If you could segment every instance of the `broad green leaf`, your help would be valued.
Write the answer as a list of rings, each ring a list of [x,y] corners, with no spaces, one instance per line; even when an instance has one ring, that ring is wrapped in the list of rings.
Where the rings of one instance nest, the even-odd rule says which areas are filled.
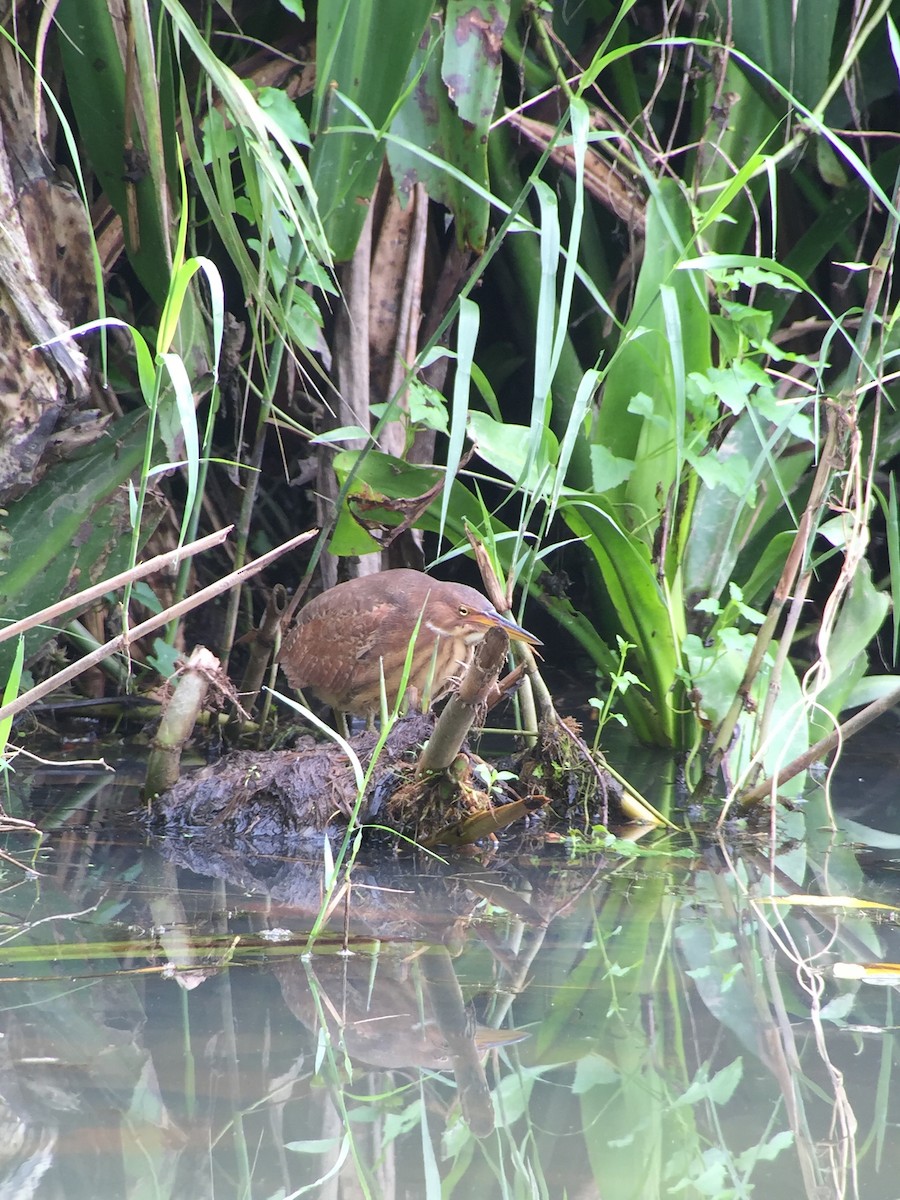
[[[860,708],[900,690],[900,675],[866,675],[854,684],[846,698],[844,709]]]
[[[848,593],[828,643],[827,665],[831,681],[817,697],[818,701],[834,719],[839,718],[855,689],[868,671],[868,649],[885,620],[890,604],[889,595],[873,586],[869,564],[863,560],[857,567]],[[812,739],[822,736],[833,727],[833,720],[815,713],[811,719]]]
[[[676,270],[689,253],[691,235],[690,212],[676,185],[661,185],[647,213],[647,242],[631,315],[605,377],[600,415],[592,432],[592,440],[601,442],[615,458],[635,461],[635,470],[612,498],[624,505],[621,517],[649,543],[653,543],[662,505],[670,501],[670,493],[680,476],[684,450],[683,376],[698,372],[705,375],[711,365],[709,320],[703,285],[688,272]],[[653,420],[647,422],[632,404],[640,394],[652,398]],[[677,320],[677,346],[673,345],[673,320]],[[664,305],[661,294],[664,287],[669,298]]]
[[[140,464],[144,453],[146,419],[143,413],[118,422],[98,444],[77,460],[56,464],[35,487],[15,503],[0,525],[0,615],[6,623],[38,611],[56,599],[120,571],[129,565],[131,534],[127,495],[121,487]],[[28,658],[56,633],[53,629],[35,628],[24,635]],[[11,643],[0,644],[0,679],[9,674],[15,648]],[[142,535],[148,536],[154,524],[149,518]]]
[[[333,460],[333,466],[339,480],[343,484],[354,466],[359,466],[353,482],[358,491],[364,490],[390,498],[413,498],[426,494],[442,479],[443,473],[439,468],[410,463],[379,451],[346,450],[336,454]]]
[[[311,179],[319,198],[321,215],[336,262],[346,261],[352,256],[366,216],[384,156],[384,148],[377,137],[389,123],[403,92],[409,66],[432,12],[432,0],[373,0],[361,5],[342,0],[327,0],[318,10],[316,49],[316,82],[313,121],[314,142],[310,160]]]
[[[731,578],[743,588],[749,601],[755,602],[777,581],[792,534],[783,529],[796,526],[789,499],[813,457],[808,447],[799,448],[787,433],[796,416],[786,407],[781,413],[781,427],[759,420],[752,410],[743,412],[715,453],[719,465],[726,469],[733,458],[750,464],[748,485],[757,488],[757,506],[748,507],[744,495],[712,479],[698,488],[691,521],[691,532],[684,551],[684,588],[691,597],[720,596]]]
[[[590,446],[594,491],[599,494],[616,488],[627,480],[634,468],[634,461],[615,458],[605,446],[598,443]]]
[[[342,487],[354,466],[356,471],[346,505],[340,510],[330,544],[331,551],[340,556],[358,556],[378,551],[380,546],[352,514],[355,501],[365,501],[358,511],[363,520],[369,518],[375,523],[389,527],[399,524],[403,518],[403,510],[389,506],[389,500],[412,499],[430,492],[443,476],[438,469],[408,463],[379,451],[344,450],[336,454],[333,461],[334,470]],[[345,436],[353,430],[344,430]]]
[[[724,488],[739,498],[747,506],[754,509],[756,502],[756,492],[752,482],[749,463],[742,455],[732,455],[726,460],[720,460],[715,454],[696,454],[689,449],[686,453],[686,459],[707,488]]]
[[[294,102],[281,89],[265,87],[257,90],[256,99],[261,109],[266,111],[292,141],[301,146],[308,147],[310,143],[310,135],[308,127]]]
[[[528,473],[524,476],[531,432],[527,427],[497,422],[485,413],[474,411],[469,413],[469,434],[477,445],[479,456],[514,483],[530,492],[548,496],[555,482],[555,465],[558,459],[559,449],[554,433],[546,428],[540,431],[538,456],[528,466]]]
[[[442,44],[426,67],[426,78],[406,102],[406,118],[394,131],[409,136],[418,127],[427,139],[422,143],[431,150],[446,150],[446,159],[483,188],[488,188],[487,151],[489,125],[493,118],[501,77],[503,35],[509,18],[509,0],[447,0]],[[422,177],[431,196],[453,200],[449,206],[457,217],[457,240],[480,252],[484,247],[488,218],[488,205],[470,190],[444,178],[437,181],[437,194],[427,185],[435,174],[429,171]],[[417,176],[422,166],[402,161],[402,157],[395,160],[407,187],[413,176],[402,170],[405,164]]]
[[[738,735],[727,754],[730,778],[740,783],[757,755],[761,758],[766,775],[771,776],[806,750],[812,739],[809,731],[807,705],[794,669],[789,662],[784,665],[769,726],[761,743],[760,719],[765,707],[771,672],[772,659],[767,657],[751,689],[752,706],[745,709],[738,721]],[[699,708],[716,726],[727,713],[740,686],[755,639],[755,634],[745,633],[730,625],[719,629],[711,645],[692,634],[684,639],[684,654]],[[797,795],[803,791],[806,775],[800,774],[780,789],[784,794]]]
[[[79,132],[104,192],[123,222],[126,250],[142,283],[158,304],[164,303],[169,281],[169,231],[163,226],[157,180],[145,169],[128,165],[125,146],[126,106],[135,102],[125,97],[125,74],[115,23],[107,0],[60,0],[53,15],[60,32],[57,43],[62,59],[69,99],[77,117]],[[135,145],[135,162],[140,164],[142,151],[148,152],[140,143],[140,123],[131,115],[129,126]],[[134,195],[135,207],[130,209],[129,192]],[[132,183],[126,184],[126,175],[133,175]]]
[[[838,0],[744,0],[738,5],[728,5],[722,0],[715,0],[714,5],[722,21],[727,21],[731,43],[807,106],[814,107],[822,97],[830,74],[835,27],[839,8]],[[770,91],[765,95],[769,102],[777,101]],[[764,87],[760,78],[751,76],[757,86]]]
[[[464,124],[452,102],[441,74],[442,33],[432,24],[428,41],[418,47],[410,66],[406,86],[406,97],[392,123],[387,153],[395,185],[404,203],[409,202],[416,184],[422,184],[431,200],[446,206],[454,215],[456,236],[460,245],[483,249],[487,228],[489,205],[486,195],[480,195],[464,182],[469,178],[487,192],[488,182],[485,166],[486,144],[476,144],[473,127]]]
[[[676,683],[681,665],[681,641],[683,637],[683,614],[667,600],[650,559],[649,549],[640,538],[621,528],[607,510],[605,497],[564,497],[559,511],[593,557],[601,575],[606,601],[612,608],[617,624],[626,640],[634,645],[635,672],[649,691],[656,722],[652,738],[661,744],[679,745],[684,737],[685,709]],[[646,731],[646,701],[640,689],[630,688],[624,698],[630,721],[638,715],[632,711],[632,704],[642,711],[641,728]]]

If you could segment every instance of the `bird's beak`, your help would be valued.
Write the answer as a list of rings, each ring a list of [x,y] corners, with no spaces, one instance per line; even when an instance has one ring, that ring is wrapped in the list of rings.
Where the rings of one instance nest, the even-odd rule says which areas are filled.
[[[523,642],[530,645],[539,646],[543,644],[538,638],[516,623],[496,613],[480,617],[486,625],[503,629],[510,639]]]

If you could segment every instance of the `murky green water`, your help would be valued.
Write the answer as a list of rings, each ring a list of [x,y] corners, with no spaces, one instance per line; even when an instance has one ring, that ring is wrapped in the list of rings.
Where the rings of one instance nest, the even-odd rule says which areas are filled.
[[[493,859],[397,857],[358,861],[315,948],[307,945],[326,869],[319,849],[297,858],[246,857],[190,839],[162,842],[117,817],[137,796],[98,771],[74,768],[12,775],[9,814],[36,813],[44,838],[7,833],[0,908],[0,1197],[376,1197],[603,1197],[749,1197],[900,1197],[900,1101],[893,1075],[900,1004],[892,984],[841,977],[864,963],[899,963],[895,837],[860,854],[829,832],[823,797],[779,821],[777,837],[715,842],[646,834],[633,844],[583,856],[535,837],[505,841]],[[839,784],[848,802],[863,796],[852,763]],[[850,897],[879,901],[885,908],[853,909]]]

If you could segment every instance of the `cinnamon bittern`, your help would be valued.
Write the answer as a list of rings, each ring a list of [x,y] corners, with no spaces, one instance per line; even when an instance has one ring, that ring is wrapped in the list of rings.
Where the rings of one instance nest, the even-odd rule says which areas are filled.
[[[541,644],[527,630],[500,615],[485,597],[472,587],[438,580],[411,569],[397,569],[352,579],[321,594],[302,608],[295,624],[286,634],[279,657],[287,679],[294,688],[307,688],[336,711],[369,718],[380,710],[382,673],[389,707],[395,705],[409,647],[421,615],[406,689],[417,703],[427,694],[434,701],[447,693],[471,658],[475,647],[492,627],[502,628],[510,638],[532,644]]]

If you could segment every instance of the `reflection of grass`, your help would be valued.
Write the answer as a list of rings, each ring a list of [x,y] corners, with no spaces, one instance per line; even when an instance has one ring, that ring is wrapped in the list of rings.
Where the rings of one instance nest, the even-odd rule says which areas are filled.
[[[174,955],[172,943],[160,936],[65,943],[57,945],[21,945],[21,941],[29,936],[34,927],[34,923],[0,931],[0,963],[8,966],[47,961],[71,963],[128,959],[134,964],[120,970],[122,975],[159,973],[166,974],[188,965],[184,955],[189,956],[190,965],[218,969],[232,965],[258,965],[286,958],[295,958],[299,949],[308,949],[308,933],[287,934],[276,941],[265,934],[214,935],[191,932],[184,936],[183,955]],[[322,934],[316,939],[315,950],[316,955],[339,955],[347,952],[347,941],[333,934]],[[368,939],[363,942],[352,941],[353,953],[371,952],[372,944]],[[57,926],[71,920],[71,913],[42,919]]]
[[[646,827],[635,827],[633,837],[617,836],[601,826],[595,826],[591,831],[571,830],[566,839],[566,844],[573,857],[591,857],[602,851],[613,853],[625,859],[648,858],[696,858],[697,850],[691,847],[671,848],[672,835]],[[652,845],[645,845],[634,839],[647,838],[654,834]]]
[[[604,1197],[745,1195],[776,1159],[780,1178],[793,1174],[808,1194],[842,1194],[855,1157],[853,1111],[843,1084],[830,1063],[829,1028],[817,1018],[823,978],[815,955],[800,954],[798,934],[809,944],[811,926],[801,913],[773,926],[746,890],[757,869],[754,855],[708,870],[695,855],[692,874],[659,871],[660,855],[654,853],[628,871],[607,873],[591,892],[592,925],[587,936],[577,934],[583,913],[570,927],[569,938],[546,945],[548,965],[538,955],[529,971],[532,986],[513,1005],[516,1024],[533,1023],[534,1035],[498,1073],[494,1104],[519,1123],[500,1137],[519,1144],[526,1169],[538,1177],[557,1179],[560,1135],[567,1132],[566,1170],[587,1173]],[[489,1144],[477,1153],[490,1161],[478,1166],[460,1126],[450,1141],[459,1171],[458,1189],[487,1186],[485,1172],[503,1172],[503,1155]],[[822,933],[852,946],[865,926],[853,928],[824,915]],[[831,1166],[823,1163],[816,1144],[834,1120],[842,1138]],[[809,1039],[799,1017],[810,1018],[817,1037]]]
[[[7,929],[0,951],[4,977],[1,1032],[23,1005],[40,1015],[40,1036],[65,1038],[50,1049],[66,1062],[82,1061],[89,1045],[92,1071],[126,1078],[150,1059],[174,1126],[184,1104],[195,1136],[165,1152],[151,1144],[153,1104],[147,1091],[131,1117],[126,1154],[142,1144],[156,1171],[187,1170],[206,1154],[206,1173],[261,1184],[287,1153],[290,1187],[315,1186],[331,1172],[352,1175],[372,1197],[382,1195],[382,1165],[423,1187],[431,1172],[449,1196],[514,1194],[525,1185],[614,1198],[737,1196],[762,1188],[773,1160],[780,1176],[836,1196],[855,1159],[882,1142],[890,1125],[890,1053],[842,1080],[834,1064],[852,1022],[876,1026],[891,1020],[884,990],[831,981],[829,962],[878,962],[882,931],[867,908],[847,913],[847,902],[865,890],[851,850],[816,839],[821,814],[814,799],[810,840],[768,848],[747,837],[739,855],[725,843],[669,852],[659,831],[638,859],[594,854],[593,861],[553,858],[421,874],[422,905],[410,873],[407,895],[379,928],[380,900],[364,916],[369,937],[348,946],[340,933],[320,933],[310,957],[305,933],[273,926],[301,920],[284,900],[246,902],[246,882],[214,898],[233,918],[209,933],[209,912],[192,924],[169,879],[130,867],[117,882],[74,868],[65,894],[45,881],[29,924]],[[459,1073],[427,999],[448,970],[445,1021],[485,1063],[496,1133],[474,1138],[458,1109]],[[467,899],[464,918],[440,926],[455,949],[398,939],[397,928],[445,911],[485,883],[489,906]],[[122,994],[139,998],[128,1038],[96,1026],[96,1011],[122,1012]],[[184,1046],[174,1051],[164,1024],[182,1010]],[[818,1151],[834,1122],[834,1162],[824,1166]],[[398,888],[370,860],[368,885]],[[870,1112],[875,1111],[865,1135],[854,1132],[854,1109]],[[148,929],[148,896],[154,934],[121,933],[120,921]],[[244,933],[248,910],[274,927]],[[89,905],[85,879],[104,896],[101,909]],[[176,992],[162,974],[199,986]],[[439,879],[448,887],[446,906],[434,902]]]

